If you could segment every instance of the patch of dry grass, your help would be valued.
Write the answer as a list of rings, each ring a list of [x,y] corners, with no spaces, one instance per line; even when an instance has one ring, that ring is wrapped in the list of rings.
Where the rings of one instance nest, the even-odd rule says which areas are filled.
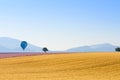
[[[12,58],[8,58],[0,59],[0,80],[120,80],[120,53],[116,53],[115,52],[111,53],[82,53],[64,54],[54,54],[48,55],[30,56],[20,57]]]

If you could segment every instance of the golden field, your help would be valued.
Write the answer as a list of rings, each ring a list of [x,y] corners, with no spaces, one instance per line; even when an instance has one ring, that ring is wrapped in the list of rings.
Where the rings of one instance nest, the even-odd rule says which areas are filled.
[[[0,59],[0,80],[120,80],[120,53],[114,52],[106,52],[108,53],[102,52],[104,53],[97,52],[99,53],[83,53],[59,54],[38,55],[36,56],[27,56],[10,58],[6,58]]]

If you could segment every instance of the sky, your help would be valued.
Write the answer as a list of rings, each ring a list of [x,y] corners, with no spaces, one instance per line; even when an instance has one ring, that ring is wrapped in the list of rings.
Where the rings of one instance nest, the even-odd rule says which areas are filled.
[[[0,0],[0,37],[9,37],[21,40],[25,40],[35,45],[42,47],[48,47],[48,49],[55,50],[63,50],[71,48],[80,46],[97,44],[106,43],[110,43],[116,45],[120,45],[120,35],[119,37],[120,31],[120,0]]]

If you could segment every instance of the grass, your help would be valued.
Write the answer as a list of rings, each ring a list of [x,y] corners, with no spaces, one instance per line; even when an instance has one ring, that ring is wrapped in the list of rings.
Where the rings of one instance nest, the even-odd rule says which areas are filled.
[[[82,53],[64,54],[56,54],[46,55],[30,56],[18,57],[12,58],[8,58],[0,59],[0,80],[120,80],[120,53],[114,52],[102,53],[98,52],[100,53]]]

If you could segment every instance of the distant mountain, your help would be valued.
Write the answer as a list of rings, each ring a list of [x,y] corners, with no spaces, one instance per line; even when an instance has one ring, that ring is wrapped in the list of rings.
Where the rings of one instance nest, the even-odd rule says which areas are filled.
[[[115,51],[116,46],[117,47],[119,47],[111,44],[105,43],[107,44],[100,44],[89,46],[83,46],[69,49],[64,52],[111,52]],[[23,51],[20,45],[21,44],[21,40],[11,38],[7,37],[0,37],[0,52],[23,52]],[[26,49],[25,48],[25,52],[42,52],[42,48],[31,44],[29,42],[28,45]],[[52,52],[62,52],[60,51],[49,51]]]
[[[114,52],[116,47],[118,46],[116,46],[111,44],[105,43],[107,44],[100,44],[89,46],[85,46],[73,48],[66,50],[68,52]]]
[[[7,37],[0,37],[0,52],[23,52],[22,48],[20,46],[21,40],[19,40]],[[26,49],[25,48],[25,52],[41,52],[42,50],[42,48],[31,44],[29,42],[28,45]]]

